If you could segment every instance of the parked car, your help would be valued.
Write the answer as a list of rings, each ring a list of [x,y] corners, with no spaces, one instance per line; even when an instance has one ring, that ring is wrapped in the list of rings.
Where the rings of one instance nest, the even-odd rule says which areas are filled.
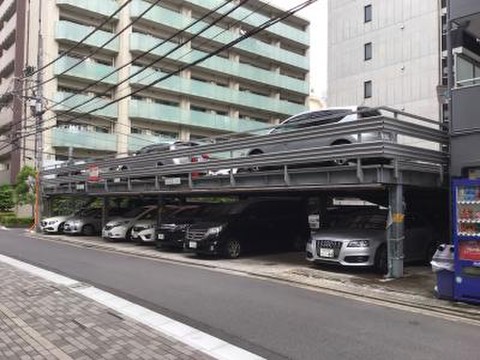
[[[237,258],[244,253],[257,250],[267,250],[274,251],[294,248],[295,244],[304,243],[308,237],[309,233],[306,209],[302,201],[287,198],[281,199],[268,198],[264,199],[253,199],[207,208],[201,221],[192,225],[187,229],[185,241],[185,249],[190,252],[201,254],[223,255],[229,258]]]
[[[209,204],[207,205],[190,205],[183,208],[171,215],[165,218],[160,226],[157,230],[156,247],[160,249],[183,249],[186,231],[190,225],[203,219],[204,214],[209,214],[208,209],[210,207],[220,206],[213,204]]]
[[[76,214],[70,214],[68,215],[51,217],[42,219],[40,223],[41,231],[45,233],[63,233],[65,221],[66,221],[70,218]]]
[[[157,224],[157,220],[158,212],[149,212],[144,216],[140,219],[134,223],[131,234],[131,239],[138,242],[143,243],[151,243],[155,242],[155,228]],[[167,205],[162,208],[162,212],[161,217],[166,217],[175,212],[179,210],[181,207],[177,205]]]
[[[331,228],[314,231],[306,246],[306,257],[308,261],[315,263],[331,263],[346,266],[368,267],[372,266],[380,273],[387,273],[387,241],[386,236],[387,216],[388,210],[378,209],[373,211],[362,211],[346,216],[336,216],[331,224]],[[406,261],[429,261],[437,245],[434,228],[419,214],[407,213],[405,219],[404,257]]]
[[[64,229],[64,234],[75,235],[80,235],[91,236],[100,233],[102,229],[102,208],[93,208],[84,211],[75,216],[72,217],[65,222]],[[107,219],[116,216],[120,216],[122,209],[113,208],[108,211],[107,215]]]
[[[360,106],[350,106],[352,107],[330,108],[304,112],[290,117],[277,126],[269,130],[268,134],[276,134],[296,130],[303,128],[336,123],[338,124],[360,120],[366,118],[381,116],[381,114],[378,110]],[[267,144],[249,149],[244,152],[244,156],[248,156],[285,151],[290,151],[305,148],[310,148],[328,146],[342,145],[359,142],[358,134],[341,134],[343,135],[324,137],[316,137],[308,139],[284,141],[273,144]],[[364,142],[376,140],[380,140],[383,135],[375,133],[362,134],[361,141]],[[346,164],[347,159],[338,159],[333,162],[338,165]],[[256,169],[238,169],[243,171],[248,170],[252,171]]]
[[[116,240],[131,240],[131,234],[132,228],[135,222],[152,212],[157,213],[158,207],[154,205],[149,205],[132,209],[120,217],[111,220],[106,224],[102,230],[102,238],[113,241]]]

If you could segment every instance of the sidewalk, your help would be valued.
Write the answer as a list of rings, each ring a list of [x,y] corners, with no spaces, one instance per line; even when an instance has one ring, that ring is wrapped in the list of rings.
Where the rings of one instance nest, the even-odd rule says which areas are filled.
[[[63,360],[72,359],[78,360],[89,359],[156,359],[183,360],[192,359],[212,359],[211,357],[153,329],[137,322],[76,292],[69,286],[59,285],[0,262],[0,359],[59,359]]]
[[[476,323],[480,324],[480,307],[475,305],[439,300],[434,297],[433,290],[436,280],[429,266],[406,267],[403,279],[388,280],[367,270],[332,267],[315,267],[306,262],[302,253],[289,253],[247,257],[234,260],[209,258],[203,258],[180,252],[159,251],[151,246],[142,246],[130,242],[110,243],[98,237],[32,234],[28,236],[47,240],[67,243],[78,246],[173,262],[194,266],[199,266],[222,271],[235,272],[240,275],[253,276],[291,283],[300,286],[305,286],[322,291],[335,293],[360,300],[365,299],[381,302],[387,305],[392,304],[431,312],[441,316],[471,320]]]

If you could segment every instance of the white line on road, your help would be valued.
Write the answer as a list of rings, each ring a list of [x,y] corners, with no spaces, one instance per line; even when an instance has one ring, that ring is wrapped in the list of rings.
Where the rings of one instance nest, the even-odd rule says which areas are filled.
[[[78,281],[0,254],[0,262],[5,263],[57,284],[67,286],[73,291],[97,302],[154,329],[180,341],[189,346],[205,353],[214,358],[222,360],[261,360],[263,358],[208,334],[124,299],[110,293],[89,285],[85,286],[78,286],[82,284]]]

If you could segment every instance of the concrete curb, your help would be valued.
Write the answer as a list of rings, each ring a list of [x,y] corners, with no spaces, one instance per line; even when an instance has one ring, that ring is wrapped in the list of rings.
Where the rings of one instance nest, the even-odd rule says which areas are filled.
[[[159,260],[191,266],[218,270],[268,280],[276,281],[302,287],[364,301],[374,302],[378,304],[403,308],[425,312],[438,316],[447,317],[453,320],[461,320],[480,325],[480,309],[471,305],[460,303],[443,301],[418,295],[385,290],[348,285],[341,282],[329,279],[323,279],[322,284],[314,283],[305,276],[299,275],[295,278],[278,275],[262,273],[228,267],[221,264],[213,265],[191,260],[184,260],[163,256],[161,252],[151,254],[137,249],[123,249],[109,243],[96,243],[71,237],[54,237],[47,235],[31,233],[31,237],[44,240],[65,243],[86,248],[90,248],[133,256]]]

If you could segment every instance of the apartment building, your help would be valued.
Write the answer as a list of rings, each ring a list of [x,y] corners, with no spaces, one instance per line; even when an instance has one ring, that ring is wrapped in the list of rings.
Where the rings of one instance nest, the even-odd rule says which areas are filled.
[[[308,108],[309,80],[309,22],[301,17],[292,16],[220,53],[192,67],[183,69],[188,64],[210,53],[284,11],[262,0],[249,1],[192,40],[187,40],[234,6],[236,2],[228,4],[212,14],[208,12],[227,2],[223,0],[189,0],[185,1],[163,0],[142,16],[154,0],[82,0],[44,0],[30,3],[26,13],[29,19],[24,38],[17,36],[16,41],[25,51],[25,60],[15,58],[14,64],[21,72],[28,66],[36,66],[41,47],[42,63],[47,64],[62,54],[65,55],[42,71],[44,105],[47,110],[43,115],[45,130],[42,141],[43,158],[45,162],[75,158],[87,158],[108,155],[125,155],[147,145],[167,139],[197,139],[232,132],[251,131],[273,124]],[[68,50],[124,4],[129,3],[121,11],[73,51]],[[16,158],[7,152],[4,156],[0,155],[0,164],[11,169]],[[130,97],[123,97],[159,79],[164,79]],[[180,34],[180,30],[207,14],[209,16]],[[26,149],[33,147],[33,136],[22,140]],[[1,6],[6,3],[27,3],[26,0],[4,0]],[[23,160],[33,158],[29,150],[22,152]],[[103,44],[119,32],[118,37],[102,48]],[[104,107],[86,116],[78,116],[99,108]],[[31,85],[25,96],[32,96]],[[120,99],[117,103],[106,106],[110,101]],[[174,51],[176,46],[185,42],[185,45]],[[136,58],[154,48],[148,55]],[[148,65],[147,70],[134,74]],[[8,83],[2,78],[1,87]],[[41,45],[38,35],[40,29]]]
[[[442,16],[446,13],[444,1],[434,0],[413,1],[409,0],[329,0],[328,69],[328,106],[362,105],[373,106],[385,105],[437,120],[442,118],[443,95],[442,90],[446,83],[446,78],[443,72],[446,62],[442,60]]]

